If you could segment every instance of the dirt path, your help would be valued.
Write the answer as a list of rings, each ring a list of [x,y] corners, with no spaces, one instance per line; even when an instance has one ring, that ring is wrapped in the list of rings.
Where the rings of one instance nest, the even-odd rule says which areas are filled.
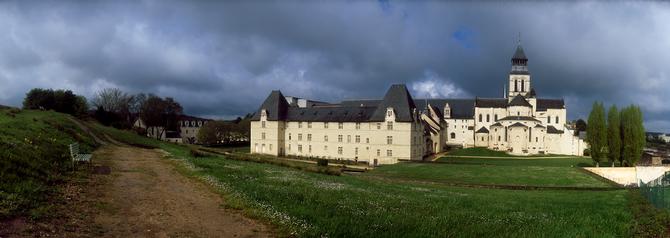
[[[204,185],[194,181],[179,174],[170,163],[161,158],[159,151],[130,147],[111,145],[107,145],[96,151],[94,155],[98,163],[109,166],[111,170],[111,174],[98,176],[108,176],[99,195],[100,197],[97,206],[100,212],[94,219],[94,235],[106,237],[266,237],[271,236],[268,228],[261,224],[245,217],[236,211],[222,207],[223,201],[219,195],[211,191]]]

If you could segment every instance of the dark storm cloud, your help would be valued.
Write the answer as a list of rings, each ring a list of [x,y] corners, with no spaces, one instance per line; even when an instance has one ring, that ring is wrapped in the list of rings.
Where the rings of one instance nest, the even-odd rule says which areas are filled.
[[[174,97],[183,104],[188,113],[216,117],[229,117],[253,112],[272,89],[280,89],[286,94],[334,102],[346,98],[380,98],[391,83],[406,83],[416,97],[499,97],[507,80],[510,58],[514,50],[519,31],[528,57],[534,86],[541,97],[565,97],[571,118],[585,118],[593,100],[601,100],[609,104],[640,104],[646,112],[649,129],[670,131],[670,108],[664,103],[670,99],[666,92],[670,89],[670,53],[670,8],[667,4],[625,3],[610,5],[602,3],[557,4],[541,3],[463,3],[372,1],[321,1],[317,2],[293,1],[166,2],[162,1],[125,2],[20,2],[0,2],[0,104],[19,105],[24,93],[31,87],[69,88],[87,96],[104,87],[119,87],[130,92],[148,92]]]

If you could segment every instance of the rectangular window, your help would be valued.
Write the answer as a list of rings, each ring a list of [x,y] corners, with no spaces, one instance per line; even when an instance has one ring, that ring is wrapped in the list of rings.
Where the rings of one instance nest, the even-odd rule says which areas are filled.
[[[355,127],[357,130],[360,129],[360,124],[358,121],[355,126]]]
[[[288,144],[288,150],[291,151],[291,144]]]
[[[351,135],[347,135],[347,143],[351,143]]]
[[[369,138],[366,138],[366,143],[370,144],[369,143]]]
[[[393,122],[387,122],[387,130],[393,130]]]
[[[392,136],[387,136],[387,144],[393,144],[393,141]]]
[[[312,139],[312,134],[307,134],[307,141],[311,141]]]
[[[311,153],[312,151],[312,145],[309,145],[308,148],[308,153]]]
[[[312,122],[308,122],[307,125],[308,128],[312,128]]]
[[[380,130],[381,128],[381,123],[377,123],[377,129]]]
[[[298,124],[298,128],[302,128],[302,122],[299,122]]]
[[[301,153],[302,153],[302,145],[298,145],[298,152]]]
[[[266,134],[264,133],[262,133],[261,137],[264,141],[266,138]]]
[[[266,128],[266,123],[267,122],[263,121],[260,123],[262,124],[262,128]]]
[[[480,115],[479,113],[478,118],[479,122],[482,122],[482,118],[483,118],[481,113]]]
[[[324,145],[324,151],[327,151],[328,150],[328,146],[326,145]]]
[[[343,124],[344,123],[340,122],[338,124],[338,129],[343,129]]]
[[[324,128],[327,129],[328,129],[328,122],[324,122]]]
[[[355,155],[358,155],[358,147],[356,147],[355,150]]]
[[[338,147],[338,154],[341,155],[343,154],[343,147]]]
[[[494,115],[494,121],[498,121],[498,115],[496,115],[498,114]]]
[[[343,142],[343,135],[338,135],[338,142]]]
[[[387,150],[387,156],[389,157],[394,156],[392,154],[392,150]]]
[[[328,142],[328,137],[326,134],[324,137],[324,141],[327,142]]]
[[[269,144],[269,150],[272,151],[272,144]]]
[[[380,149],[377,149],[376,153],[379,158],[380,155]]]
[[[298,141],[301,141],[302,139],[302,134],[298,134]]]
[[[288,136],[289,142],[292,138],[291,133],[290,132]]]
[[[360,143],[360,135],[356,135],[355,137],[355,141],[356,143]]]

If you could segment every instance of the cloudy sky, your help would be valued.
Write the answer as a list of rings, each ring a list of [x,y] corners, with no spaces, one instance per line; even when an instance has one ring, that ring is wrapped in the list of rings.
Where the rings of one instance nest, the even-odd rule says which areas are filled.
[[[285,94],[332,102],[354,98],[380,98],[392,83],[406,83],[414,97],[501,97],[519,33],[529,61],[533,86],[540,97],[565,98],[570,119],[586,118],[594,99],[617,105],[639,104],[645,112],[646,127],[650,130],[670,132],[670,13],[670,4],[662,3],[492,3],[464,3],[384,1],[273,1],[254,1],[195,2],[189,1],[107,1],[103,2],[7,1],[0,2],[0,104],[19,106],[29,88],[65,88],[89,97],[102,88],[116,87],[132,93],[145,92],[172,97],[181,102],[188,114],[218,118],[229,118],[255,111],[272,89],[280,89]]]

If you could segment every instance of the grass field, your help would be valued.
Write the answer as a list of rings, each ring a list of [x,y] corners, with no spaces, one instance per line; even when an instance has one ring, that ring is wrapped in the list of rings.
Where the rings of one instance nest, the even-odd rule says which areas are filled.
[[[646,230],[635,216],[646,216],[647,205],[631,210],[631,192],[627,190],[599,191],[541,190],[516,190],[451,186],[445,182],[550,186],[605,187],[610,186],[578,170],[577,166],[585,161],[580,158],[562,160],[528,159],[492,159],[464,160],[459,163],[434,164],[406,163],[381,167],[369,174],[332,176],[269,164],[233,160],[220,156],[192,157],[188,147],[159,142],[160,147],[187,164],[179,170],[189,175],[203,179],[225,196],[227,206],[244,210],[248,215],[269,221],[277,226],[281,234],[302,237],[555,237],[628,237],[639,234],[658,236],[666,224],[650,218],[647,222],[657,229],[650,233],[638,233],[639,226]],[[132,139],[138,143],[142,139]]]
[[[448,183],[471,184],[510,185],[529,186],[547,186],[552,187],[556,186],[567,187],[610,187],[610,185],[582,171],[578,168],[563,166],[548,166],[542,165],[544,161],[538,160],[539,164],[533,164],[523,160],[524,163],[516,164],[510,162],[504,165],[468,164],[417,163],[402,163],[380,167],[365,175],[376,176],[401,180],[417,180]]]
[[[53,112],[11,109],[0,109],[0,218],[21,215],[28,215],[33,218],[38,218],[49,213],[51,196],[62,182],[72,176],[69,150],[68,145],[74,142],[79,142],[82,152],[90,152],[96,146],[92,138],[68,119],[69,115]]]
[[[471,148],[465,148],[459,149],[457,148],[447,152],[447,156],[452,156],[456,157],[461,156],[469,156],[492,157],[500,157],[521,158],[544,157],[566,157],[562,155],[549,154],[523,155],[513,155],[503,151],[497,151],[482,147],[473,147]]]

